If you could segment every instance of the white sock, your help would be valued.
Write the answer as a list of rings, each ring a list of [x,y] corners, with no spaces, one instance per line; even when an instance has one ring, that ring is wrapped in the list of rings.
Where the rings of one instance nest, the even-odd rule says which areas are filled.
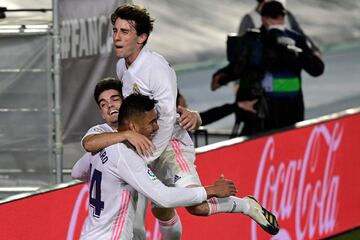
[[[182,231],[182,226],[181,221],[175,210],[175,216],[169,220],[168,221],[164,221],[158,220],[159,224],[159,228],[162,235],[162,240],[179,240],[181,239]]]
[[[231,196],[230,197],[224,198],[211,198],[207,200],[208,205],[209,207],[209,211],[208,215],[212,215],[218,213],[239,213],[247,214],[250,208],[250,207],[247,201],[237,197]]]

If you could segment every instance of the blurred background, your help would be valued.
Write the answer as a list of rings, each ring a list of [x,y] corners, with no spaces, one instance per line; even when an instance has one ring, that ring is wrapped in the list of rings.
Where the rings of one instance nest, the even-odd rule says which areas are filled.
[[[124,2],[132,2],[146,6],[156,20],[154,30],[148,43],[148,48],[160,53],[173,65],[177,72],[179,89],[186,99],[189,108],[200,111],[229,102],[234,102],[234,85],[229,84],[215,92],[210,91],[211,76],[216,70],[226,65],[226,42],[228,33],[237,32],[241,17],[256,6],[256,0],[202,0],[194,1],[178,0],[158,1],[154,0],[140,1],[108,1],[100,6],[95,0],[77,1],[63,0],[59,2],[59,21],[61,69],[54,68],[53,20],[52,1],[36,0],[21,1],[17,0],[0,2],[2,9],[0,23],[0,198],[19,192],[30,191],[59,182],[56,172],[57,167],[62,167],[61,181],[70,181],[69,171],[77,159],[84,153],[79,142],[82,136],[89,127],[101,122],[92,94],[95,83],[102,78],[115,75],[115,60],[111,45],[111,29],[108,22],[108,17],[114,8]],[[360,2],[356,0],[287,0],[287,8],[291,10],[306,33],[320,46],[326,70],[322,76],[315,79],[303,72],[303,88],[307,119],[333,113],[350,108],[360,106]],[[228,139],[234,122],[233,115],[206,126],[210,143]],[[60,73],[59,83],[56,79],[57,69]],[[55,164],[59,159],[63,160],[61,166]],[[202,139],[199,144],[205,144]]]

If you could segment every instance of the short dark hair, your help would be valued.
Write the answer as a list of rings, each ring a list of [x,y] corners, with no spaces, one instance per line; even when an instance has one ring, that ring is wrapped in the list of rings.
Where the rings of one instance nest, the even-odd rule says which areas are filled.
[[[154,19],[150,17],[150,15],[146,8],[143,7],[138,5],[132,4],[126,4],[117,8],[111,15],[111,21],[112,25],[114,25],[116,21],[117,18],[119,18],[130,21],[134,21],[135,22],[135,26],[134,27],[136,30],[138,36],[139,36],[144,33],[148,35],[149,36],[151,31],[153,30],[153,25]],[[144,42],[144,46],[146,44],[147,40]]]
[[[121,97],[122,98],[123,98],[122,93],[122,83],[121,81],[111,77],[109,77],[101,80],[96,84],[94,92],[94,98],[97,104],[99,105],[99,99],[98,99],[101,93],[107,90],[113,89],[118,91]]]
[[[150,111],[154,108],[157,101],[147,96],[140,94],[132,94],[130,95],[124,99],[120,107],[118,115],[118,124],[120,125],[126,121],[127,120],[132,119],[139,116],[144,113]]]
[[[266,2],[263,6],[261,10],[261,16],[266,16],[275,19],[278,17],[284,17],[286,13],[286,9],[284,8],[283,4],[277,1],[269,1],[271,2]]]

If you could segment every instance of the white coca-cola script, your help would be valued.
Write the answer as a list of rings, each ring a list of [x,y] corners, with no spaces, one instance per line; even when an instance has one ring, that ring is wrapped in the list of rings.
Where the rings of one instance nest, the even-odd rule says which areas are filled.
[[[79,212],[82,211],[88,212],[88,205],[89,199],[88,201],[89,195],[89,184],[84,184],[79,193],[75,203],[71,217],[67,234],[67,240],[71,240],[75,239],[74,233],[77,228],[83,229],[84,225],[85,227],[85,222],[82,221],[82,219],[79,219]]]
[[[311,239],[315,236],[320,237],[325,234],[331,233],[335,226],[338,209],[338,195],[340,184],[340,176],[336,174],[336,154],[341,144],[344,128],[337,122],[331,130],[325,124],[313,127],[310,135],[307,141],[305,149],[299,151],[302,153],[291,159],[278,159],[276,156],[276,141],[273,135],[269,137],[264,146],[261,157],[256,178],[254,195],[265,207],[273,212],[281,222],[287,222],[286,226],[280,228],[280,232],[272,239]],[[252,239],[257,239],[257,230],[256,223],[253,221],[251,228]],[[289,146],[289,149],[295,149],[297,153],[300,149],[296,146]]]

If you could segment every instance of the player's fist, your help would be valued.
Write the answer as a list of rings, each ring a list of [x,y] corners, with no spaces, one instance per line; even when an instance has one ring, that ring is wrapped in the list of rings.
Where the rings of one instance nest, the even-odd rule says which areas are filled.
[[[225,179],[223,175],[221,175],[218,180],[215,181],[213,185],[208,188],[210,188],[209,190],[208,197],[209,199],[209,194],[213,196],[210,197],[217,197],[222,198],[235,195],[237,193],[237,189],[234,184],[232,180],[226,179]]]

